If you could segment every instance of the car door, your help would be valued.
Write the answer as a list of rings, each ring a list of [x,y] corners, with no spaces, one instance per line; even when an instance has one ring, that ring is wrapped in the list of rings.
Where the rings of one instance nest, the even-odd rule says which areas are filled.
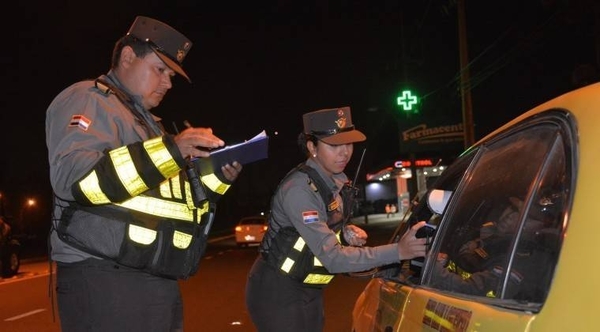
[[[541,311],[552,283],[552,278],[559,254],[572,194],[575,175],[575,126],[566,111],[550,110],[523,121],[470,149],[458,158],[430,188],[410,216],[408,225],[425,219],[436,232],[423,235],[429,236],[431,245],[425,259],[413,259],[408,263],[379,270],[379,276],[379,289],[373,331],[459,331],[474,330],[497,331],[524,331],[530,328],[536,314]]]

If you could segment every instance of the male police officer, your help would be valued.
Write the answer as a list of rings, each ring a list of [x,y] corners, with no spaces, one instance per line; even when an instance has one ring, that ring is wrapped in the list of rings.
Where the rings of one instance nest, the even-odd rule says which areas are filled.
[[[149,112],[158,106],[169,89],[176,73],[190,80],[181,65],[192,45],[191,41],[170,26],[151,18],[141,16],[136,18],[128,33],[117,41],[113,53],[110,72],[96,79],[75,83],[60,93],[48,107],[46,122],[46,136],[49,153],[50,178],[55,196],[51,236],[51,257],[57,264],[57,294],[62,331],[145,331],[179,331],[183,330],[182,301],[177,280],[186,278],[194,274],[204,250],[216,199],[226,192],[241,170],[241,165],[236,161],[223,167],[214,174],[199,177],[190,158],[205,157],[209,154],[198,147],[213,148],[223,146],[224,142],[213,134],[211,128],[189,128],[174,136],[165,133],[159,119]]]

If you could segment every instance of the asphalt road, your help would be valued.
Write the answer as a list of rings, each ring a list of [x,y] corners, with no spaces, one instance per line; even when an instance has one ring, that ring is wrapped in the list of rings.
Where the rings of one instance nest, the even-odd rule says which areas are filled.
[[[180,282],[184,301],[184,314],[186,331],[231,332],[255,332],[246,310],[244,292],[246,276],[257,254],[256,247],[237,248],[232,234],[213,238],[201,263],[198,273],[189,279]],[[52,306],[54,293],[50,292],[50,265],[44,256],[33,259],[24,260],[19,274],[13,278],[0,280],[0,331],[22,332],[60,332],[56,307]],[[338,275],[325,291],[326,317],[325,332],[350,331],[352,310],[354,303],[369,279]],[[369,223],[365,226],[363,218],[356,219],[355,223],[369,232],[369,245],[385,244],[391,237],[400,216],[388,219],[383,215],[369,216]]]

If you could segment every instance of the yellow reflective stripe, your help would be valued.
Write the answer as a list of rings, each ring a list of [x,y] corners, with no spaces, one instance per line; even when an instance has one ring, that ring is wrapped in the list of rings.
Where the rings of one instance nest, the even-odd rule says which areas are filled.
[[[155,166],[163,176],[164,178],[168,178],[179,171],[180,169],[165,145],[161,137],[157,137],[143,142],[143,145],[150,158]]]
[[[184,192],[186,199],[186,203],[187,201],[188,205],[190,208],[194,208],[195,206],[194,200],[191,191],[191,186],[189,182],[187,181],[184,182],[185,192]]]
[[[327,284],[332,280],[334,276],[333,275],[313,274],[309,274],[304,280],[303,282],[309,284]]]
[[[434,311],[425,309],[424,315],[440,325],[440,326],[444,328],[441,330],[450,331],[455,331],[456,329],[452,322],[436,314],[435,313]]]
[[[115,203],[115,205],[121,206],[133,210],[156,216],[187,221],[194,221],[194,215],[192,210],[184,203],[180,203],[168,201],[157,198],[145,196],[137,196],[121,203]]]
[[[179,231],[175,231],[173,237],[173,245],[177,248],[181,249],[185,249],[189,247],[190,244],[192,239],[192,235]]]
[[[465,271],[456,265],[456,263],[452,261],[451,260],[448,264],[447,269],[452,272],[459,274],[462,278],[463,279],[467,279],[471,277],[471,273]]]
[[[167,181],[162,182],[159,187],[159,189],[161,197],[170,198],[172,198],[171,187],[171,186],[168,179]]]
[[[318,267],[322,267],[323,265],[320,261],[316,256],[314,256],[313,263],[314,266]]]
[[[206,202],[203,202],[203,206],[201,208],[197,208],[197,211],[198,216],[200,216],[207,212],[208,212],[210,206],[209,205],[208,201],[204,201]],[[195,207],[191,207],[194,209],[196,209]]]
[[[225,183],[221,182],[215,174],[208,174],[210,175],[203,176],[201,177],[201,181],[212,191],[222,195],[229,189],[230,185]]]
[[[86,197],[92,204],[103,204],[110,203],[110,201],[106,195],[102,191],[99,184],[99,180],[97,176],[96,171],[92,171],[89,175],[79,182],[79,187],[82,192]]]
[[[135,196],[149,189],[138,174],[127,146],[126,146],[109,151],[109,154],[121,183],[131,196]]]
[[[281,270],[285,271],[283,272],[289,273],[295,263],[295,261],[289,258],[286,258],[284,262],[281,267]]]
[[[182,198],[182,194],[181,190],[180,179],[179,175],[172,177],[171,180],[171,185],[173,194],[175,198],[180,199]]]
[[[162,182],[159,187],[161,197],[170,198],[174,198],[181,199],[182,197],[180,182],[179,175],[177,175],[167,180]]]
[[[139,226],[130,224],[128,231],[128,235],[131,240],[137,243],[147,245],[155,241],[157,234],[158,233],[154,230]]]
[[[301,252],[305,245],[305,242],[302,237],[299,237],[295,244],[294,243],[293,249],[297,250],[297,251]]]

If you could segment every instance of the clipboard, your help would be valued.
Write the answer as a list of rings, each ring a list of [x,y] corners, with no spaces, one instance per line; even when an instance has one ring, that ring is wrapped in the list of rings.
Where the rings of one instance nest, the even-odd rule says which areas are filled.
[[[269,138],[264,130],[251,139],[238,144],[228,146],[212,151],[209,157],[201,158],[194,160],[198,167],[201,175],[208,175],[220,170],[221,167],[229,163],[230,164],[236,161],[243,165],[268,158],[268,144]]]

